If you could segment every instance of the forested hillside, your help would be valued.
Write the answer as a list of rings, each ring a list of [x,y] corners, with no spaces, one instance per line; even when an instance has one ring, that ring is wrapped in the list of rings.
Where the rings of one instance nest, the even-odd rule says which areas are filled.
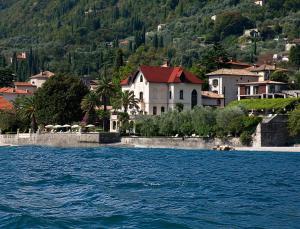
[[[300,37],[300,0],[267,0],[263,6],[256,5],[253,0],[117,0],[0,0],[0,67],[10,67],[17,76],[18,80],[25,80],[32,74],[45,69],[55,72],[70,73],[77,76],[90,75],[95,77],[101,72],[106,72],[119,77],[123,76],[140,64],[161,64],[166,58],[174,65],[180,65],[190,68],[201,65],[205,71],[215,67],[211,65],[217,55],[236,58],[248,62],[255,62],[258,56],[269,51],[276,52],[284,52],[285,41]],[[257,38],[246,38],[242,36],[245,30],[252,28],[258,28],[261,35]],[[27,52],[26,60],[18,61],[17,56],[21,52]]]

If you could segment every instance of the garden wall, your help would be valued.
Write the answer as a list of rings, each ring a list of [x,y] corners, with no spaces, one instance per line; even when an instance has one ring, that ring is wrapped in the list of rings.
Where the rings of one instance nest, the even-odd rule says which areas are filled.
[[[43,134],[26,134],[4,135],[0,135],[0,143],[6,145],[40,145],[45,146],[68,147],[91,147],[98,146],[101,144],[107,144],[116,143],[120,142],[120,135],[116,133],[80,133],[82,134],[74,133],[47,133]]]

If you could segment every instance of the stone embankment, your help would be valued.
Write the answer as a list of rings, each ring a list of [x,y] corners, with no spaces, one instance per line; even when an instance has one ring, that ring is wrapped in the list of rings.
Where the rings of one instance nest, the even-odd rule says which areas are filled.
[[[123,137],[121,140],[122,145],[130,146],[135,147],[158,148],[174,148],[197,149],[212,149],[216,146],[221,145],[227,145],[231,147],[241,147],[241,144],[238,138],[232,138],[228,140],[224,140],[216,138],[215,139],[207,138],[183,138],[161,137],[153,137],[149,138],[143,137]]]
[[[38,145],[45,146],[66,147],[96,147],[102,144],[108,144],[119,143],[121,140],[119,134],[115,133],[44,133],[42,134],[26,134],[4,135],[0,135],[0,145]]]

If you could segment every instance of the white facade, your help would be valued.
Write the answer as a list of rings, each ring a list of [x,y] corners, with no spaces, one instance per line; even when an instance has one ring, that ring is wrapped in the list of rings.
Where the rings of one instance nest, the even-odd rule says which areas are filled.
[[[188,110],[192,109],[192,93],[193,93],[194,104],[196,101],[197,103],[193,105],[202,105],[201,96],[202,86],[201,84],[181,83],[152,83],[147,81],[142,72],[139,72],[135,79],[133,83],[127,86],[122,86],[122,91],[127,91],[125,90],[133,91],[136,98],[140,99],[140,109],[143,114],[155,115],[159,115],[165,112],[170,111],[175,109],[177,103],[183,104],[184,110]],[[132,114],[136,111],[132,110],[128,112]]]
[[[30,83],[38,88],[42,87],[42,85],[49,79],[47,78],[32,78],[31,80],[30,78]]]
[[[224,102],[225,106],[232,101],[237,100],[238,94],[238,83],[254,82],[258,80],[258,77],[249,76],[229,75],[218,75],[214,76],[209,76],[209,81],[210,91],[214,92],[220,95],[224,95]]]

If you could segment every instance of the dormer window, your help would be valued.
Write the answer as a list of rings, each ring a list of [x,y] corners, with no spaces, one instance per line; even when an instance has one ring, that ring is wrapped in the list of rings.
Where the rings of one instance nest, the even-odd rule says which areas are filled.
[[[140,78],[140,82],[143,82],[143,76],[141,74]]]
[[[217,79],[215,79],[212,81],[212,85],[215,87],[217,87],[219,83]]]

